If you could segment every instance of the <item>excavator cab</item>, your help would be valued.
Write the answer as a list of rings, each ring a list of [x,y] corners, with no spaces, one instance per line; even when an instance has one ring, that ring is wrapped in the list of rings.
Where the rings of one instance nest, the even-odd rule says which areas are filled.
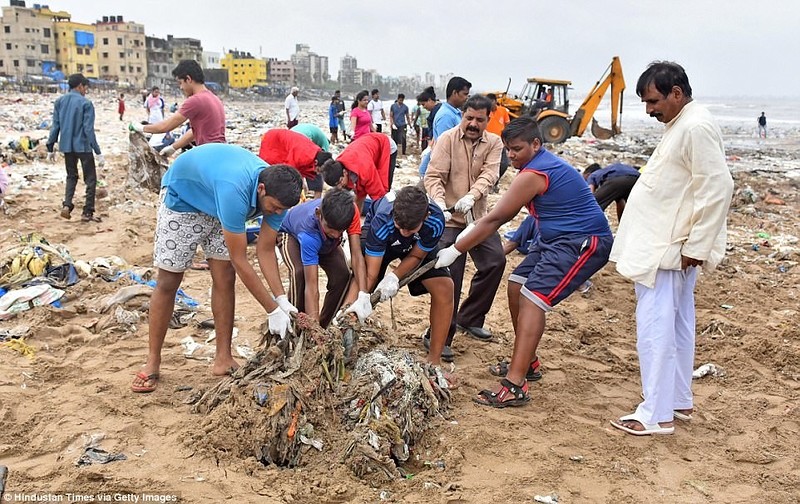
[[[570,81],[536,78],[529,78],[522,92],[522,99],[526,106],[526,112],[536,117],[543,111],[548,110],[559,112],[565,115],[569,115],[569,100],[568,89],[571,83]]]

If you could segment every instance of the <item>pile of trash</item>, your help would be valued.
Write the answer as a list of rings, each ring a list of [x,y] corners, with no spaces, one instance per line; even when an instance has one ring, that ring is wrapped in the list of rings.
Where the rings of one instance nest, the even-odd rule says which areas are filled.
[[[295,467],[313,462],[314,454],[325,454],[317,460],[329,465],[331,460],[341,460],[356,476],[386,480],[403,477],[400,468],[435,418],[444,416],[449,405],[450,391],[448,383],[439,369],[417,361],[406,352],[374,348],[385,340],[384,330],[378,326],[346,320],[325,330],[304,314],[298,314],[295,321],[296,335],[263,347],[245,365],[210,389],[194,393],[187,401],[194,404],[192,411],[206,415],[197,433],[190,434],[187,442],[216,458],[254,458],[265,465]]]
[[[138,187],[147,189],[152,192],[158,194],[161,187],[161,179],[168,168],[169,164],[168,158],[160,155],[157,151],[153,149],[144,135],[138,132],[130,132],[129,137],[129,144],[128,185],[132,187]]]

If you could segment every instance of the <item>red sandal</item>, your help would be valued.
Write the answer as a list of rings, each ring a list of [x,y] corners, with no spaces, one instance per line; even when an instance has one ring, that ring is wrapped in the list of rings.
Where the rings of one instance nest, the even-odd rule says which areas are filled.
[[[531,398],[528,392],[528,388],[527,381],[521,386],[515,384],[504,378],[500,382],[502,388],[497,392],[489,390],[483,390],[478,393],[478,397],[473,398],[473,402],[480,405],[497,408],[514,407],[521,406],[529,402]]]

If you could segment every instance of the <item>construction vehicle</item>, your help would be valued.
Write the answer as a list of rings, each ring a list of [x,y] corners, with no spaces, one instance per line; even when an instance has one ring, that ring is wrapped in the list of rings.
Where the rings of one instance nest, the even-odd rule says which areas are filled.
[[[508,96],[508,91],[496,93],[498,104],[505,106],[512,116],[531,115],[536,118],[546,142],[559,143],[570,137],[583,135],[590,122],[592,134],[599,139],[608,139],[620,132],[623,93],[625,84],[619,57],[614,56],[611,63],[580,105],[574,115],[570,116],[568,91],[572,81],[540,78],[528,78],[520,94],[512,98]],[[602,128],[593,117],[604,95],[610,86],[611,90],[611,129]]]

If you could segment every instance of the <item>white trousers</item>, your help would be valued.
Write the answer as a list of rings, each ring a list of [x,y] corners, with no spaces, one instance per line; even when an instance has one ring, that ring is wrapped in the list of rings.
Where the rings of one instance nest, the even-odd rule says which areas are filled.
[[[697,274],[696,267],[689,267],[684,271],[658,270],[654,288],[650,288],[638,283],[634,284],[637,298],[636,316],[637,328],[637,346],[644,399],[637,407],[636,416],[646,423],[673,422],[673,410],[693,408],[693,398],[691,390],[695,342],[695,318],[694,291]]]

